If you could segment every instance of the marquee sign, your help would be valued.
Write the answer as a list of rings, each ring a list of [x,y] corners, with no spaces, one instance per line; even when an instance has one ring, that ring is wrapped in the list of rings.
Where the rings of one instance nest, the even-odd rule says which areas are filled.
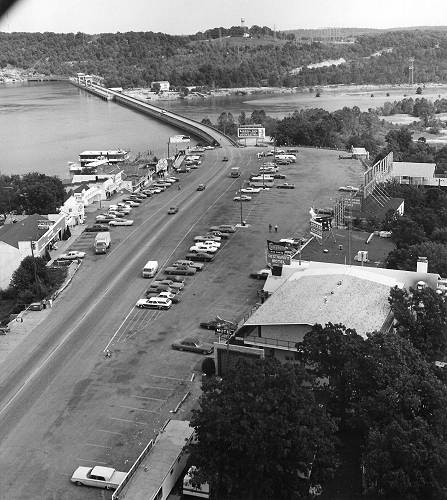
[[[267,240],[267,264],[272,267],[279,267],[285,265],[290,265],[291,261],[291,257],[289,245],[286,243]]]

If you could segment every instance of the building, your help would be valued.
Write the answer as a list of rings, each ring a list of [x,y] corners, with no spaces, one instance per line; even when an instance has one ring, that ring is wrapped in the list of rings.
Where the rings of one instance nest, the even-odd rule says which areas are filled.
[[[142,453],[130,470],[125,480],[115,492],[112,499],[127,500],[165,500],[168,496],[178,479],[185,469],[188,457],[185,447],[193,438],[194,429],[190,427],[189,421],[170,420],[157,437],[152,447],[148,446],[146,451]]]
[[[365,148],[361,147],[355,147],[351,146],[351,150],[352,158],[357,159],[369,159],[369,153]]]
[[[47,251],[51,249],[55,242],[61,240],[66,227],[66,219],[64,214],[44,215],[35,214],[27,217],[21,221],[14,224],[6,224],[0,228],[0,288],[5,289],[8,287],[12,276],[15,270],[19,267],[22,260],[27,256],[44,257]]]
[[[391,289],[395,286],[402,288],[416,287],[421,280],[433,289],[437,289],[442,281],[439,275],[427,272],[426,262],[421,263],[416,272],[364,266],[350,266],[325,262],[308,262],[292,261],[291,266],[284,266],[281,276],[270,275],[265,282],[264,291],[269,298],[251,315],[237,333],[236,340],[246,346],[265,349],[265,357],[274,357],[283,361],[291,361],[295,358],[296,346],[311,329],[314,324],[339,323],[356,330],[358,334],[365,338],[367,333],[377,331],[389,331],[393,323],[393,317],[388,299]]]
[[[397,162],[394,160],[391,172],[391,177],[401,184],[423,185],[427,185],[434,181],[436,164],[432,163]]]
[[[160,92],[166,92],[170,90],[170,85],[169,81],[155,81],[151,82],[151,87],[152,91],[158,84]]]

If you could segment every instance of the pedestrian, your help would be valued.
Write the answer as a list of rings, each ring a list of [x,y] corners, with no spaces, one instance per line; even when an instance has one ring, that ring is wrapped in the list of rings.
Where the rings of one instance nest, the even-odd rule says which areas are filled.
[[[110,350],[108,349],[106,349],[105,354],[105,358],[111,358],[112,355]]]
[[[272,228],[272,224],[269,224],[269,231],[271,234]]]
[[[275,224],[274,230],[275,228],[275,232],[276,234],[278,230],[278,226]]]

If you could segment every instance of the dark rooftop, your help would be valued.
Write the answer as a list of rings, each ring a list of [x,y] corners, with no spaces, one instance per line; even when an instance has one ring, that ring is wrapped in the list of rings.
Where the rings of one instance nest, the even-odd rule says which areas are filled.
[[[48,217],[44,215],[34,214],[14,224],[6,224],[0,228],[0,241],[1,241],[17,248],[18,248],[18,241],[37,241],[48,229],[38,229],[38,221],[44,220],[48,220]]]
[[[301,253],[301,259],[308,261],[313,261],[343,264],[362,265],[362,263],[353,259],[361,251],[368,251],[368,261],[363,263],[363,265],[374,267],[385,267],[384,262],[387,255],[396,247],[390,238],[383,238],[375,234],[367,245],[366,242],[371,233],[362,231],[339,229],[333,229],[332,232],[325,232],[323,241],[319,241],[315,238],[310,241],[304,248]],[[298,255],[296,255],[294,260],[298,259]],[[351,257],[349,260],[349,253]]]
[[[362,209],[358,211],[354,209],[352,214],[354,218],[365,219],[370,219],[374,218],[380,221],[384,219],[387,213],[391,210],[396,211],[405,200],[402,198],[388,198],[378,197],[374,198],[370,196],[364,203]]]

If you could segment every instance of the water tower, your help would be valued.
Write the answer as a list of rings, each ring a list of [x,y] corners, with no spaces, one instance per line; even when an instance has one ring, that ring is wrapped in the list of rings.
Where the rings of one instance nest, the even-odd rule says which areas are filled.
[[[242,36],[246,38],[247,38],[251,35],[248,32],[248,30],[245,24],[245,18],[241,18],[241,26]]]

